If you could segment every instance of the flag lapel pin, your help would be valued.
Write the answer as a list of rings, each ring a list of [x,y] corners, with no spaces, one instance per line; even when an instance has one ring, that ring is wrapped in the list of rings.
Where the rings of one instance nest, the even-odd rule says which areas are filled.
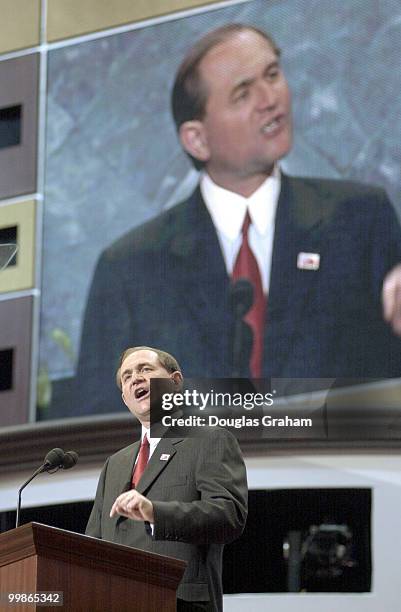
[[[315,271],[319,269],[320,265],[320,254],[316,253],[312,253],[300,252],[297,258],[297,268],[301,270],[311,270]]]

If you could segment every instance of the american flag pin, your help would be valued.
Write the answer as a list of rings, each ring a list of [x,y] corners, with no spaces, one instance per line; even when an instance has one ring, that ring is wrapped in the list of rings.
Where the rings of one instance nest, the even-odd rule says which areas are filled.
[[[297,259],[297,268],[303,270],[313,270],[315,271],[319,269],[320,265],[320,254],[316,253],[311,253],[299,252]]]
[[[163,454],[160,456],[160,460],[162,461],[166,461],[170,458],[170,454]]]

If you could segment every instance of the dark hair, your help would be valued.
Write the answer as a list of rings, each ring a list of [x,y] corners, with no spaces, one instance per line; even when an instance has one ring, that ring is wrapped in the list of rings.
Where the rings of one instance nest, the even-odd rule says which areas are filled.
[[[162,350],[146,346],[129,347],[122,353],[119,359],[117,372],[116,373],[116,381],[117,385],[121,390],[121,367],[125,359],[131,354],[140,350],[147,350],[152,351],[157,354],[160,363],[170,374],[178,370],[182,374],[181,369],[176,359],[170,354]]]
[[[173,86],[171,98],[172,112],[177,131],[184,122],[192,120],[200,120],[204,117],[208,93],[205,85],[202,81],[199,74],[199,64],[208,52],[219,44],[228,40],[234,35],[243,31],[252,31],[264,38],[271,46],[278,57],[280,52],[272,37],[263,31],[253,26],[233,23],[225,25],[211,31],[196,42],[188,52],[178,69]],[[196,168],[200,169],[204,163],[188,154]]]

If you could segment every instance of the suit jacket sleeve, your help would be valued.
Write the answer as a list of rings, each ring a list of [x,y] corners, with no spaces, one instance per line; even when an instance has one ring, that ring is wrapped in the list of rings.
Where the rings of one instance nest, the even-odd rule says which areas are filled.
[[[238,442],[232,434],[224,430],[215,430],[206,438],[194,439],[198,452],[195,469],[196,486],[199,493],[199,499],[190,502],[174,501],[154,501],[154,540],[171,540],[196,544],[227,543],[240,536],[243,530],[247,514],[247,489],[246,472]]]
[[[94,503],[87,525],[85,533],[90,536],[102,539],[102,530],[101,526],[102,522],[102,516],[104,493],[106,477],[109,459],[108,458],[101,472],[99,479]]]

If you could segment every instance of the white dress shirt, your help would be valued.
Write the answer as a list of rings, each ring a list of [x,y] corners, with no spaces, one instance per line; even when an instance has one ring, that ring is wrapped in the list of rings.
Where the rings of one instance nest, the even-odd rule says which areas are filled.
[[[143,425],[142,424],[141,431],[141,444],[142,444],[144,436],[146,433],[149,443],[149,457],[148,461],[149,461],[158,444],[159,443],[161,438],[158,438],[150,437],[150,429],[148,429]],[[139,454],[139,452],[138,452],[135,463],[135,466],[138,460]]]
[[[251,220],[251,224],[248,233],[249,243],[258,263],[262,281],[262,285],[265,293],[269,291],[271,265],[276,213],[281,184],[281,176],[279,168],[276,164],[272,173],[252,195],[247,198],[218,186],[206,172],[202,173],[200,181],[200,187],[202,196],[214,223],[228,274],[231,277],[242,240],[241,230],[248,209]]]

